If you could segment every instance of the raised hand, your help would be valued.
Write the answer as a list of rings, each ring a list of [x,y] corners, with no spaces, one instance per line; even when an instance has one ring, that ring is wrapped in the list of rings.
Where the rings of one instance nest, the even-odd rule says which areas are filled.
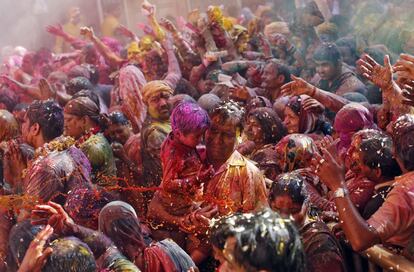
[[[36,205],[34,209],[32,210],[31,215],[31,220],[32,224],[37,225],[47,224],[52,226],[57,234],[65,235],[70,234],[75,224],[63,208],[62,206],[56,203],[49,201],[47,205]]]
[[[65,32],[61,24],[59,24],[55,26],[53,25],[49,25],[46,27],[46,31],[51,34],[57,36],[61,36],[59,37],[65,36]]]
[[[403,87],[403,92],[402,94],[404,98],[403,103],[403,104],[411,106],[414,106],[414,80],[410,80],[406,82]]]
[[[40,80],[38,85],[41,97],[42,100],[46,100],[56,95],[56,91],[54,90],[46,79],[42,78]]]
[[[42,268],[53,251],[50,247],[44,248],[47,241],[53,233],[53,228],[48,224],[43,230],[39,232],[30,244],[26,252],[23,260],[19,268],[18,272],[41,272]]]
[[[311,168],[314,172],[314,173],[318,175],[321,180],[330,190],[335,191],[343,186],[343,184],[345,181],[345,171],[344,162],[340,161],[338,156],[334,150],[329,151],[325,148],[321,148],[322,155],[316,154],[315,153],[311,163]]]
[[[399,59],[394,66],[394,70],[400,78],[401,77],[406,78],[412,80],[414,80],[414,56],[407,54],[401,54]]]
[[[373,58],[366,54],[362,58],[357,61],[358,68],[362,73],[362,75],[373,83],[378,87],[384,90],[391,85],[392,79],[393,69],[391,65],[389,56],[387,54],[384,58],[384,62],[385,66],[382,66],[376,62]]]
[[[81,27],[80,30],[81,35],[82,35],[89,39],[90,40],[92,40],[95,35],[92,27]]]
[[[161,18],[160,23],[160,25],[166,29],[168,31],[173,34],[177,33],[178,32],[177,29],[173,23],[169,20],[165,18]]]
[[[325,110],[325,108],[321,103],[314,99],[310,97],[308,97],[303,99],[302,105],[305,111],[310,112],[319,113],[323,113]]]
[[[141,7],[142,9],[143,14],[147,16],[154,16],[156,11],[156,7],[157,6],[153,5],[146,0],[145,0],[142,5]]]
[[[313,97],[316,91],[316,87],[307,82],[303,79],[292,75],[292,81],[286,84],[281,87],[281,93],[286,96],[294,96],[307,95],[311,97]]]
[[[117,27],[117,31],[123,35],[131,39],[135,39],[136,38],[136,34],[134,33],[129,29],[125,26],[121,24]]]

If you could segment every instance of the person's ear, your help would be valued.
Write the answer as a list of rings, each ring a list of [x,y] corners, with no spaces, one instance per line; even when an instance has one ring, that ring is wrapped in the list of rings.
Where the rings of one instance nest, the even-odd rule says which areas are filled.
[[[378,180],[382,175],[382,170],[379,168],[377,168],[373,170],[373,174],[376,179]]]
[[[41,132],[41,128],[39,124],[37,123],[33,124],[30,128],[31,134],[35,136],[38,136]]]
[[[277,78],[277,80],[279,84],[283,84],[285,81],[285,76],[281,74],[282,75],[278,75]]]

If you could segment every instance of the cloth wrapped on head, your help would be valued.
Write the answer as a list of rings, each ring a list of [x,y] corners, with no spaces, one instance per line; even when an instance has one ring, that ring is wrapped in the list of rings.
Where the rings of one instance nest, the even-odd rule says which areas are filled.
[[[146,84],[143,88],[142,92],[143,98],[144,103],[148,104],[148,100],[153,96],[163,92],[166,92],[172,95],[174,91],[169,84],[164,81],[158,80],[154,80],[156,81],[151,81]]]

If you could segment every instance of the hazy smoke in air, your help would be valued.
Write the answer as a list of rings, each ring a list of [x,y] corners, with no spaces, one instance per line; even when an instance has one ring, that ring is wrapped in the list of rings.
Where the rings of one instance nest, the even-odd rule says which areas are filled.
[[[68,10],[72,6],[80,6],[83,14],[86,15],[86,9],[96,6],[96,0],[90,0],[84,1],[78,0],[0,0],[0,9],[2,12],[0,19],[0,48],[7,46],[13,46],[21,45],[31,49],[36,49],[42,46],[53,47],[54,38],[45,31],[45,27],[49,24],[66,23]],[[98,14],[95,8],[93,15]]]

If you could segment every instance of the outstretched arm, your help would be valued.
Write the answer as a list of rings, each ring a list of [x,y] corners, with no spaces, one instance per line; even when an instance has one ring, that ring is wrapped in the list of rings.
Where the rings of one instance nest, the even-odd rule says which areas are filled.
[[[362,218],[352,201],[348,193],[346,193],[345,174],[345,169],[342,162],[340,162],[336,154],[331,154],[331,152],[324,148],[322,148],[322,156],[315,154],[316,156],[312,161],[312,169],[320,178],[322,182],[328,186],[330,190],[336,194],[334,199],[337,211],[338,211],[341,225],[348,240],[355,251],[362,251],[376,244],[381,242],[380,238],[376,230],[369,226],[367,222]]]
[[[81,30],[81,34],[85,36],[91,41],[93,42],[97,49],[99,51],[112,67],[114,67],[119,68],[125,60],[116,54],[107,46],[96,36],[95,35],[93,29],[89,27],[82,27]]]
[[[65,41],[70,44],[76,49],[81,49],[85,44],[86,46],[86,42],[81,39],[78,38],[69,34],[70,33],[65,32],[62,26],[62,25],[59,24],[55,26],[51,25],[47,26],[46,29],[47,32],[58,37],[60,37]]]
[[[169,38],[167,38],[163,40],[162,44],[164,49],[165,49],[168,59],[168,72],[166,78],[163,80],[166,81],[171,87],[171,88],[175,89],[175,88],[182,76],[181,70],[176,56],[174,52],[174,50],[172,42]]]
[[[350,102],[350,101],[342,97],[337,95],[320,89],[312,85],[301,78],[292,75],[292,81],[282,86],[282,95],[291,95],[295,96],[303,95],[307,95],[317,100],[327,108],[337,113],[342,107]]]

